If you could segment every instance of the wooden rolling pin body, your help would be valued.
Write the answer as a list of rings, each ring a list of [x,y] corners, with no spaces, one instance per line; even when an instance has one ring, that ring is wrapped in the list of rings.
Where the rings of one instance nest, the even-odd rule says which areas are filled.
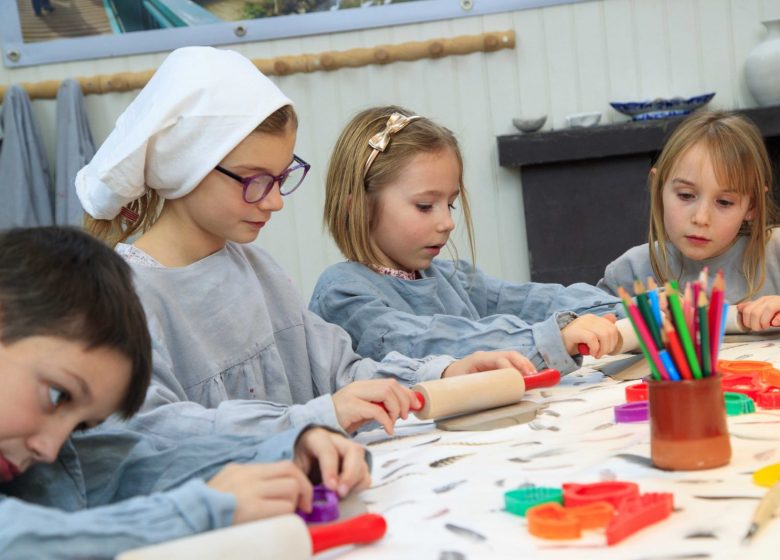
[[[549,369],[525,377],[512,367],[491,371],[458,376],[423,382],[413,386],[412,390],[420,394],[424,402],[423,407],[413,413],[420,419],[438,418],[469,413],[513,404],[521,401],[527,389],[538,387],[553,386],[560,381],[560,373],[556,370]]]
[[[386,531],[386,522],[382,516],[375,514],[366,514],[344,521],[329,524],[307,527],[299,515],[289,514],[217,530],[129,551],[118,555],[116,560],[188,560],[199,558],[230,560],[263,559],[308,560],[315,554],[328,549],[350,544],[368,543],[382,538]]]

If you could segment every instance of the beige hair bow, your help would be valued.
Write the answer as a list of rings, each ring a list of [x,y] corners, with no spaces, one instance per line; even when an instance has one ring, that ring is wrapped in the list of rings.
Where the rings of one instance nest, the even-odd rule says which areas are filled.
[[[408,117],[398,112],[393,112],[387,121],[384,130],[376,134],[369,139],[368,144],[373,149],[367,160],[364,171],[364,178],[367,173],[371,165],[380,152],[384,152],[387,148],[393,135],[399,132],[413,121],[423,117],[415,115]]]

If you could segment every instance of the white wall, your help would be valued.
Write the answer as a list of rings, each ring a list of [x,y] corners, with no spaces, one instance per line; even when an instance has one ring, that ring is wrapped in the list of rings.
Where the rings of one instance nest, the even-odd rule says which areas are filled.
[[[517,48],[498,52],[273,78],[296,103],[301,123],[296,151],[313,165],[312,175],[262,233],[259,242],[278,258],[307,299],[321,270],[342,258],[321,227],[324,175],[330,150],[340,129],[354,112],[372,105],[396,102],[452,128],[459,135],[466,162],[466,182],[471,198],[476,229],[478,265],[491,274],[518,281],[529,279],[520,174],[498,167],[496,136],[513,132],[511,117],[549,114],[546,128],[564,128],[566,115],[583,111],[603,111],[602,123],[626,120],[610,108],[607,102],[717,92],[711,106],[725,109],[755,106],[744,84],[743,65],[746,55],[766,35],[761,20],[780,17],[780,0],[596,0],[584,3],[396,27],[242,45],[235,48],[252,59],[320,52],[511,29],[517,33]],[[151,69],[163,59],[165,53],[8,70],[0,67],[0,83],[13,83]],[[96,141],[102,141],[134,92],[88,96],[86,103]],[[54,101],[34,101],[34,107],[49,148],[53,151]],[[462,239],[456,235],[461,254],[468,254]],[[574,232],[561,232],[561,243]]]

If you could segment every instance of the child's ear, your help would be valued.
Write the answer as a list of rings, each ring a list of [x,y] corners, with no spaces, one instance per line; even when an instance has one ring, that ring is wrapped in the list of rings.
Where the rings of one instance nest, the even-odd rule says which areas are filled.
[[[654,166],[652,169],[651,167],[650,173],[651,177],[653,177],[654,178],[657,174],[657,170]]]
[[[348,211],[348,214],[351,210],[352,200],[352,194],[348,194],[346,202]]]

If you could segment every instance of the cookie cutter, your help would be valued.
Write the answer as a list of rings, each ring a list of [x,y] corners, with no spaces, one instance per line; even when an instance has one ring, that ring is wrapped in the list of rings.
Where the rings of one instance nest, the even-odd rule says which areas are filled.
[[[298,510],[296,513],[303,518],[306,523],[323,523],[337,520],[339,516],[339,498],[336,492],[327,488],[323,485],[318,485],[313,488],[312,511],[308,513]]]
[[[563,492],[560,488],[544,487],[528,487],[505,492],[504,497],[506,510],[516,515],[525,516],[528,509],[538,505],[550,502],[563,503]]]

